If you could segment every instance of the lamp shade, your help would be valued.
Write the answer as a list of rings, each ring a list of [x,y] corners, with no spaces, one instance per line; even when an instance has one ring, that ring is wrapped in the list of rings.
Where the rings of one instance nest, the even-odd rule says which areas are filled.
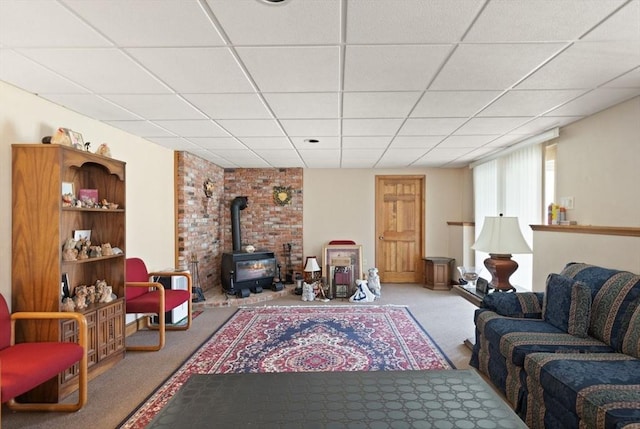
[[[305,272],[314,272],[321,271],[316,257],[308,257],[304,269]]]
[[[532,253],[531,249],[524,238],[520,229],[517,217],[505,217],[501,215],[498,217],[485,217],[483,227],[477,240],[470,248],[492,254],[500,254],[502,255]]]

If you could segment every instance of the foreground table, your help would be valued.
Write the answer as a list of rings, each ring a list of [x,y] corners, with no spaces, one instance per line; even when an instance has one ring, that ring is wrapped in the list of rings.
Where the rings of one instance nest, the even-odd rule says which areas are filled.
[[[148,427],[157,429],[182,427],[199,428],[388,428],[526,428],[526,426],[481,377],[472,370],[443,370],[437,371],[324,372],[290,373],[253,373],[210,375],[194,375],[187,381]]]

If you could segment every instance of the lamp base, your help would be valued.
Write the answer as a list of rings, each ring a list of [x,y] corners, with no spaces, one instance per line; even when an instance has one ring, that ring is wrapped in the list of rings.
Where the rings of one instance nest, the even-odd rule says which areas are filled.
[[[487,269],[492,275],[492,279],[490,285],[493,288],[498,291],[511,291],[516,289],[509,281],[510,276],[518,269],[518,263],[511,259],[512,255],[510,254],[490,254],[489,258],[485,259],[484,264]]]

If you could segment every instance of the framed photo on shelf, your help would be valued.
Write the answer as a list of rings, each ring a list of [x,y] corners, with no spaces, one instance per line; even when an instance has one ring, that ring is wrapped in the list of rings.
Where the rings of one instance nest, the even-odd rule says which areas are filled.
[[[322,261],[323,272],[326,277],[330,292],[334,291],[336,297],[341,298],[348,298],[356,288],[356,279],[362,279],[363,274],[362,261],[362,245],[327,245],[323,246]]]
[[[71,144],[74,148],[81,149],[82,149],[84,145],[84,141],[82,136],[83,135],[78,132],[74,131],[70,129],[67,129],[67,133],[69,137]]]
[[[61,197],[62,195],[62,203],[63,207],[69,207],[73,205],[75,201],[75,197],[74,182],[62,182]]]
[[[91,239],[91,230],[75,230],[74,232],[73,239],[77,241],[85,239],[88,241],[92,240]]]

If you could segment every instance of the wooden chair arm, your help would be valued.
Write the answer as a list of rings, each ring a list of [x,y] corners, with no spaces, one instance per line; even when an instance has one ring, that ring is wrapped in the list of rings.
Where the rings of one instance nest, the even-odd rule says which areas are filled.
[[[68,320],[72,319],[77,323],[78,329],[78,344],[84,349],[85,359],[87,354],[88,344],[88,333],[87,320],[83,314],[75,312],[16,312],[11,314],[11,337],[10,344],[15,345],[15,324],[16,320],[44,320],[51,319]]]
[[[160,293],[164,293],[164,287],[161,283],[155,282],[126,282],[124,287],[132,287],[151,288],[155,288],[163,291]]]

